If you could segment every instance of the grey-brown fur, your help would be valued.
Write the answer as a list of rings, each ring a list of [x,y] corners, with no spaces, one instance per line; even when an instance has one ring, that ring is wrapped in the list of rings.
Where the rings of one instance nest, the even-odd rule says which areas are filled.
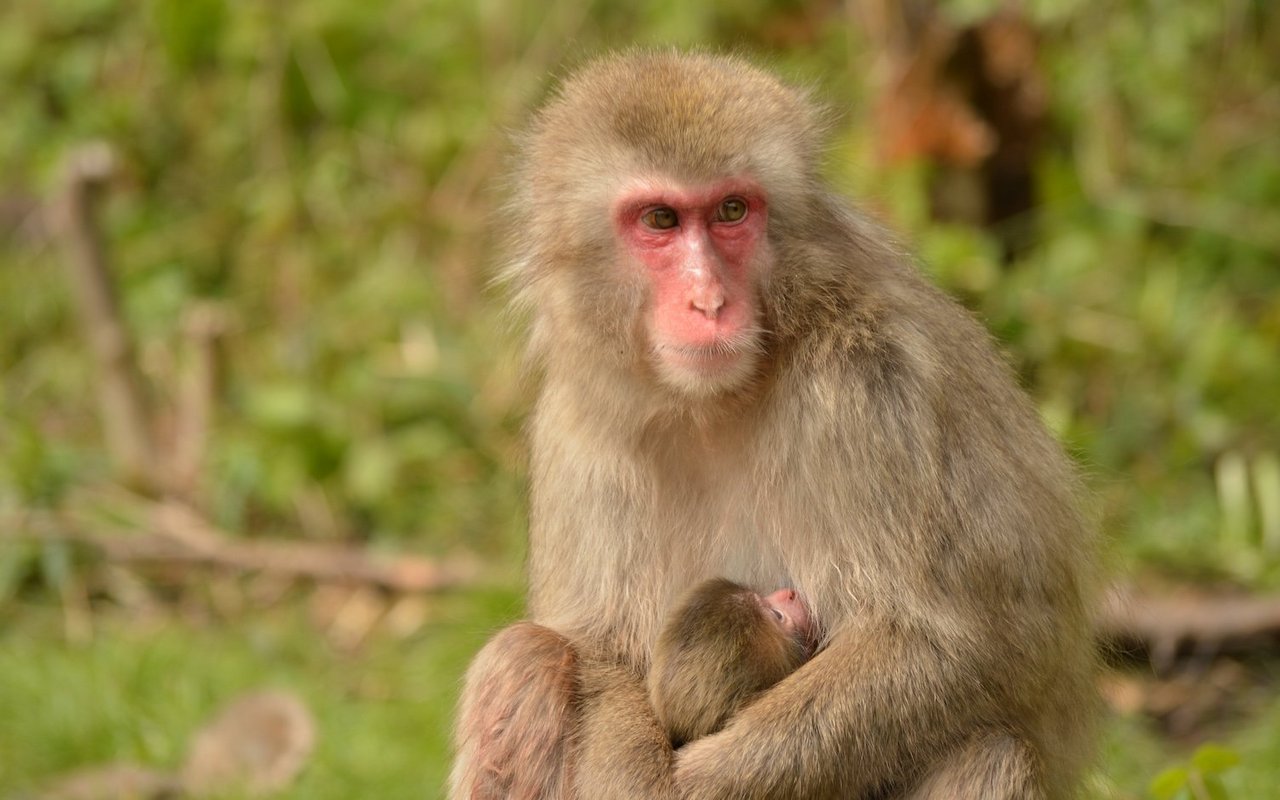
[[[666,796],[746,798],[1072,796],[1089,749],[1094,658],[1089,634],[1093,540],[1078,506],[1075,474],[979,323],[922,278],[885,232],[824,187],[818,175],[820,116],[803,94],[736,58],[662,51],[619,54],[590,65],[566,82],[533,123],[508,220],[516,237],[511,277],[521,304],[533,313],[532,346],[543,380],[530,432],[532,457],[529,605],[532,621],[561,633],[578,656],[581,693],[562,721],[577,749],[562,762],[583,797]],[[648,302],[645,283],[623,267],[607,214],[611,193],[634,175],[691,183],[745,170],[769,191],[768,256],[758,276],[763,356],[753,377],[730,392],[695,397],[656,380],[640,317]],[[714,574],[751,586],[793,586],[804,596],[825,638],[820,652],[716,733],[671,754],[643,698],[651,652],[673,597]],[[485,752],[472,745],[498,705],[475,692],[502,672],[506,646],[494,643],[480,656],[469,677],[453,796],[468,797],[477,765],[548,747],[537,731]],[[523,690],[510,682],[505,703]]]

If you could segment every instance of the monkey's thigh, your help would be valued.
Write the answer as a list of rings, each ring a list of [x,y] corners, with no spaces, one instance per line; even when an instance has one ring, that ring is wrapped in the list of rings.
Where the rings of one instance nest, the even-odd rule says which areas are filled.
[[[980,732],[947,754],[926,774],[921,783],[906,795],[909,800],[1035,800],[1045,797],[1038,757],[1026,742],[1006,732]]]
[[[457,731],[457,755],[451,779],[451,798],[481,800],[508,798],[515,800],[548,800],[567,796],[570,735],[576,712],[574,706],[578,670],[575,650],[565,637],[540,625],[522,621],[502,631],[481,650],[467,672]]]

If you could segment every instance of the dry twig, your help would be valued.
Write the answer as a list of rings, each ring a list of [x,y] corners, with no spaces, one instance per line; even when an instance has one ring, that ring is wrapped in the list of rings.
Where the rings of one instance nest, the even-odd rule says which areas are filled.
[[[65,242],[71,284],[86,337],[98,369],[102,422],[109,450],[127,480],[150,488],[156,485],[154,449],[146,422],[150,417],[136,363],[133,343],[122,316],[103,239],[94,211],[95,194],[113,172],[116,158],[107,144],[99,142],[85,145],[72,152],[65,162],[62,194],[52,207],[52,227]]]

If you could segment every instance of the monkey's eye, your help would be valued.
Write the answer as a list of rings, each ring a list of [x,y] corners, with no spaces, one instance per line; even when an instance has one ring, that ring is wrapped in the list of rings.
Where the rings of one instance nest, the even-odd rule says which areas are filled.
[[[781,611],[780,612],[777,608],[769,607],[769,610],[778,622],[784,622],[785,618]]]
[[[642,222],[650,228],[658,230],[664,230],[674,228],[678,223],[678,219],[675,211],[668,207],[657,207],[646,212],[641,218]]]
[[[740,198],[732,197],[724,200],[720,205],[717,211],[717,220],[723,222],[737,222],[743,219],[747,213],[747,205],[745,201]]]

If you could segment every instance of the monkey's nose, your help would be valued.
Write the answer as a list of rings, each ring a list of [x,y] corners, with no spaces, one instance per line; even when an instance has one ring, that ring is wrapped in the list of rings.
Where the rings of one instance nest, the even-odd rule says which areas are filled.
[[[691,302],[692,307],[711,320],[715,320],[724,304],[724,297],[722,292],[715,289],[695,294]]]

